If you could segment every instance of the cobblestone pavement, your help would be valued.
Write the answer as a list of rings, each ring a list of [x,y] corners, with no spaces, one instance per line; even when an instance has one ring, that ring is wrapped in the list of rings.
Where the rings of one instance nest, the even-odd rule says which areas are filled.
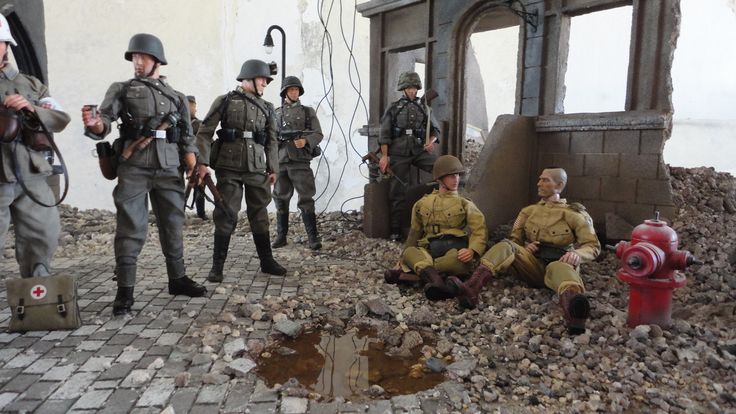
[[[297,244],[275,251],[275,257],[291,271],[286,277],[272,276],[258,272],[258,261],[252,241],[242,225],[233,240],[225,270],[224,286],[236,286],[231,290],[216,289],[217,285],[207,282],[208,297],[194,298],[168,295],[164,259],[160,252],[155,225],[151,225],[149,238],[139,259],[139,270],[133,317],[111,317],[111,307],[117,284],[112,280],[113,254],[109,241],[92,254],[73,257],[56,257],[53,263],[54,272],[76,274],[79,281],[79,303],[84,325],[75,331],[32,332],[21,334],[7,332],[10,314],[6,299],[5,278],[19,277],[15,260],[6,256],[0,266],[0,411],[45,413],[82,412],[116,413],[120,412],[157,413],[173,408],[175,413],[249,412],[254,413],[414,412],[436,412],[443,402],[439,396],[453,393],[453,387],[463,386],[456,383],[444,383],[445,393],[434,391],[359,404],[340,402],[322,403],[304,398],[285,396],[267,388],[252,371],[243,377],[223,378],[224,359],[204,358],[192,334],[196,328],[216,321],[223,311],[238,305],[232,298],[252,300],[270,296],[290,297],[305,289],[321,289],[306,272],[293,272],[312,253]],[[204,281],[211,263],[212,225],[189,217],[186,232],[185,249],[188,274],[199,282]],[[267,338],[272,332],[272,323],[239,318],[236,324],[245,340]],[[321,262],[323,269],[349,268],[353,265],[348,259],[330,258]],[[192,377],[186,386],[175,386],[175,376],[188,371]],[[223,340],[211,345],[215,355],[222,355]]]

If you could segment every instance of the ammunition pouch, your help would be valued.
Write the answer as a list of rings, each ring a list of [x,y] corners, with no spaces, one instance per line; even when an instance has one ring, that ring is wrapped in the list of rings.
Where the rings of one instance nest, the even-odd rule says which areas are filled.
[[[268,140],[268,134],[267,130],[263,130],[254,131],[253,134],[253,140],[260,145],[265,146]]]
[[[558,247],[550,244],[541,243],[538,245],[538,249],[533,255],[546,264],[557,261],[564,255],[569,251],[567,249]]]
[[[49,330],[70,330],[79,328],[81,324],[81,319],[77,302],[77,283],[75,277],[70,275],[57,275],[59,276],[24,278],[20,279],[6,279],[8,305],[11,310],[11,318],[8,331],[13,332],[42,331]]]
[[[239,139],[243,139],[244,135],[243,131],[238,129],[232,128],[222,128],[218,130],[217,129],[216,134],[219,139],[225,142],[233,142]]]
[[[48,135],[39,122],[30,117],[24,116],[23,119],[21,131],[23,143],[28,147],[36,151],[53,151],[53,149]]]
[[[103,177],[109,180],[114,180],[117,176],[117,169],[118,163],[117,158],[117,154],[113,146],[107,141],[96,143],[96,148],[99,164]],[[117,144],[120,140],[116,140]]]
[[[6,107],[4,105],[0,105],[0,142],[7,143],[13,142],[17,137],[20,126],[20,122],[17,111]]]
[[[441,236],[434,237],[428,240],[429,241],[428,250],[433,259],[444,256],[450,249],[460,249],[468,247],[468,237],[466,236],[461,237],[449,235],[439,235]]]
[[[311,149],[311,157],[314,158],[319,157],[322,153],[321,147],[318,145]]]

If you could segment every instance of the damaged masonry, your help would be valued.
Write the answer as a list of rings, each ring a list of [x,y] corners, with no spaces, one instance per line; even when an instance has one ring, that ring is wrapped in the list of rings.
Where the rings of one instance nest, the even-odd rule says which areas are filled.
[[[383,230],[367,200],[361,211],[323,213],[318,217],[323,248],[312,252],[298,213],[292,213],[288,246],[274,250],[274,257],[290,271],[285,277],[261,273],[253,241],[248,237],[233,238],[222,284],[209,284],[206,297],[169,296],[155,217],[151,214],[146,242],[138,261],[139,275],[132,315],[112,318],[115,216],[111,211],[61,206],[61,242],[53,260],[54,273],[76,275],[83,326],[73,331],[6,333],[11,311],[6,305],[5,279],[19,277],[13,257],[14,233],[9,233],[0,268],[0,412],[280,412],[284,413],[487,412],[502,410],[532,412],[726,412],[736,409],[736,243],[736,178],[709,168],[667,167],[661,155],[672,123],[670,65],[679,19],[675,1],[466,1],[372,0],[357,7],[371,22],[370,118],[364,131],[373,147],[378,123],[403,64],[392,52],[424,48],[425,82],[443,97],[433,107],[444,133],[440,152],[460,155],[469,171],[465,193],[487,214],[490,245],[507,236],[518,209],[535,200],[534,183],[542,165],[560,165],[570,171],[571,183],[567,196],[588,206],[601,239],[627,239],[633,227],[659,211],[680,237],[680,248],[691,252],[705,264],[686,270],[687,284],[673,293],[672,325],[627,327],[628,286],[615,278],[621,262],[609,250],[581,268],[592,307],[587,329],[582,335],[569,336],[560,321],[555,292],[530,287],[505,274],[494,278],[482,293],[477,308],[462,312],[454,301],[428,302],[420,287],[384,284],[383,273],[400,255],[401,245],[364,234]],[[632,35],[632,55],[625,111],[616,113],[562,114],[560,71],[564,71],[565,17],[632,3],[637,24]],[[506,25],[510,19],[523,28],[517,109],[497,119],[483,145],[464,140],[464,82],[461,68],[463,44],[473,24]],[[315,377],[328,378],[318,365],[338,354],[328,346],[300,351],[290,343],[314,335],[356,341],[366,328],[383,354],[413,359],[405,383],[440,373],[440,381],[420,391],[392,392],[371,369],[346,398],[314,386],[320,378],[296,379],[287,375],[277,382],[266,380],[259,368],[267,361],[303,351],[300,360],[317,364]],[[185,259],[188,273],[202,280],[211,267],[212,223],[188,214],[184,228]],[[238,234],[251,232],[243,212],[238,219]],[[355,364],[371,363],[362,350],[354,358]],[[488,187],[498,175],[509,181]],[[275,228],[275,215],[270,214],[271,233]]]

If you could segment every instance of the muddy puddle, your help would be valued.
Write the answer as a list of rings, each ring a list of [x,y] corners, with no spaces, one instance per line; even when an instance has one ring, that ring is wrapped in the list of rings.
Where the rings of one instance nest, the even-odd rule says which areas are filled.
[[[380,385],[386,392],[376,398],[381,398],[414,393],[431,388],[445,380],[443,374],[429,371],[425,366],[420,353],[421,346],[415,348],[410,359],[385,355],[384,343],[377,338],[370,329],[361,329],[357,331],[350,331],[341,336],[335,336],[325,332],[308,332],[295,339],[288,339],[281,341],[270,350],[271,358],[259,358],[257,370],[259,375],[269,387],[287,382],[291,378],[295,378],[309,390],[318,393],[328,400],[337,397],[342,397],[351,401],[367,400],[371,398],[366,391],[373,385]]]

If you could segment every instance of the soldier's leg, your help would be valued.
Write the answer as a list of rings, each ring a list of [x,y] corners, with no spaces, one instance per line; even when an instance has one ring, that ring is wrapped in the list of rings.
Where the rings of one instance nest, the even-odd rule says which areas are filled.
[[[587,298],[584,294],[584,285],[577,269],[567,263],[556,261],[551,263],[547,266],[544,281],[545,285],[559,294],[560,305],[565,323],[569,333],[574,335],[585,332],[585,323],[590,313],[590,306]]]
[[[390,217],[391,239],[395,241],[401,239],[402,235],[401,222],[401,212],[404,207],[405,195],[407,189],[405,184],[409,182],[410,172],[412,157],[390,156],[390,166],[395,176],[390,179],[389,186],[389,198],[391,205]]]
[[[437,158],[433,153],[425,152],[427,151],[423,151],[416,155],[412,161],[412,164],[418,168],[426,172],[431,173],[435,162]]]
[[[234,217],[228,217],[224,210],[216,205],[213,215],[213,219],[215,226],[213,249],[213,258],[212,267],[207,277],[208,281],[218,283],[224,279],[223,271],[229,248],[230,240],[237,224],[237,215],[240,210],[243,196],[243,183],[239,174],[230,172],[223,170],[216,171],[217,181],[217,187],[223,198],[223,203],[228,206]]]
[[[435,266],[435,262],[427,250],[419,247],[407,247],[402,254],[402,260],[403,264],[414,270],[415,273],[418,274],[424,285],[425,296],[430,300],[438,300],[447,299],[455,295],[456,291],[446,284],[444,280]]]
[[[301,211],[306,233],[308,237],[310,250],[319,250],[322,246],[317,227],[314,197],[316,193],[315,179],[312,171],[308,163],[296,163],[291,168],[292,181],[298,194],[298,207]]]
[[[270,184],[267,176],[263,174],[251,173],[243,173],[243,180],[245,184],[244,192],[247,210],[246,210],[254,241],[260,261],[261,270],[265,273],[277,275],[286,275],[286,269],[277,263],[273,257],[270,243],[269,224],[267,207],[271,200],[271,193]]]
[[[273,193],[273,197],[277,211],[276,216],[277,231],[276,238],[271,247],[278,248],[287,245],[287,238],[289,223],[289,204],[294,191],[294,187],[290,175],[290,162],[284,164],[280,164],[278,178],[274,186]]]
[[[56,207],[45,207],[37,204],[26,195],[20,185],[16,185],[16,198],[10,206],[14,223],[16,242],[16,258],[19,264],[21,277],[48,276],[52,257],[57,247],[60,230],[60,224],[58,211]],[[38,200],[47,204],[53,204],[55,200],[53,194],[44,177],[29,179],[25,183],[28,191]]]
[[[437,270],[448,275],[457,276],[468,276],[472,271],[472,262],[464,263],[457,258],[458,250],[456,249],[450,249],[445,255],[434,259],[434,263]]]

